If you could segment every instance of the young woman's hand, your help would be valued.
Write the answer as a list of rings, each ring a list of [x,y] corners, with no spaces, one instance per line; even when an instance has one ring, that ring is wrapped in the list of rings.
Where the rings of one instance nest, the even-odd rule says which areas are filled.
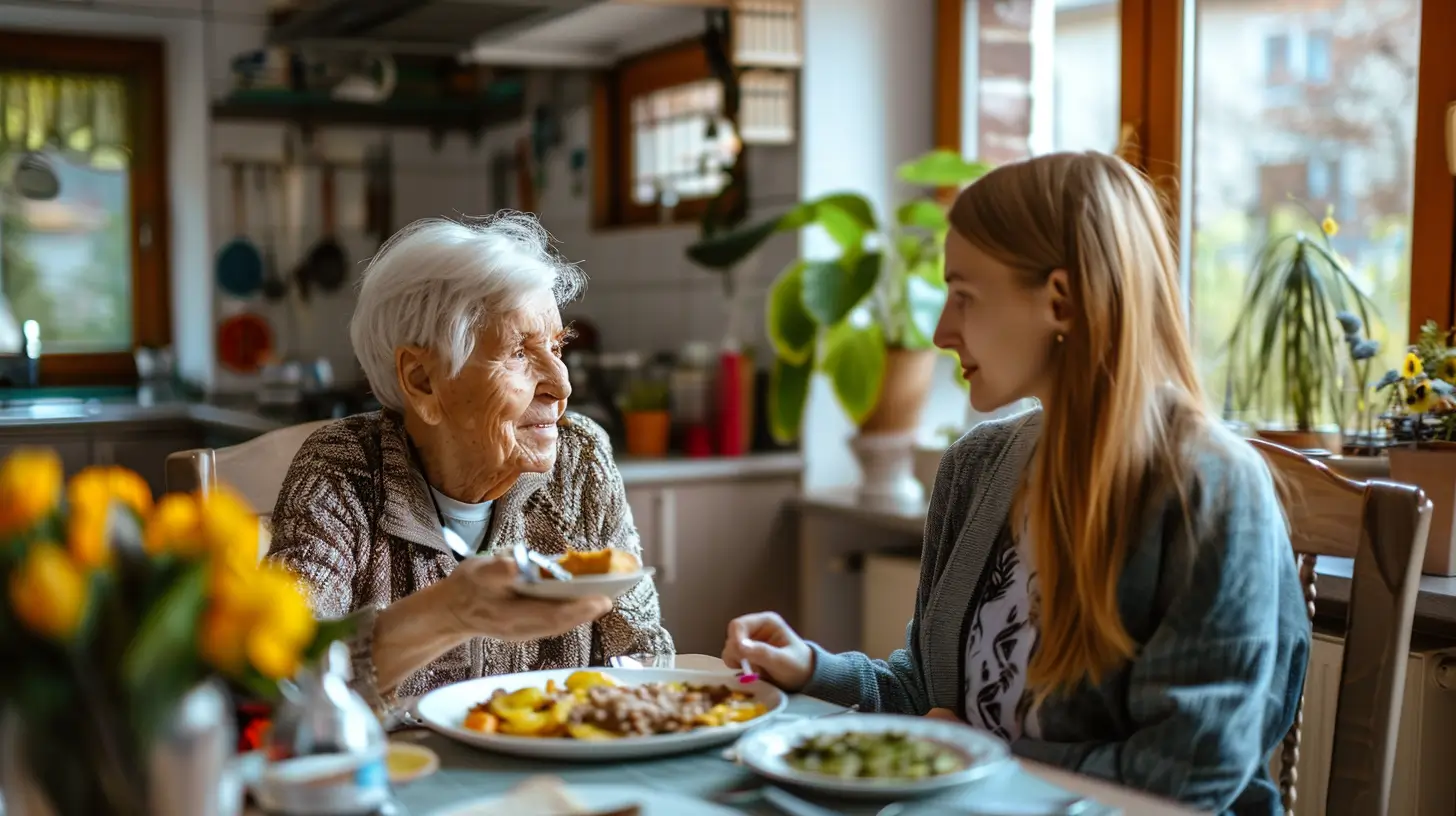
[[[760,675],[785,691],[798,692],[808,683],[814,668],[813,652],[802,638],[776,613],[762,612],[739,617],[729,623],[722,658],[730,667],[737,667],[744,659]]]

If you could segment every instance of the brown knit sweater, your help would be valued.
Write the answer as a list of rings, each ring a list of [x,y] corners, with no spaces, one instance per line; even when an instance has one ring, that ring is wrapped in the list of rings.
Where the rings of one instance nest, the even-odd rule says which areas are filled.
[[[320,619],[357,615],[357,633],[351,646],[354,657],[354,685],[381,715],[394,707],[396,696],[415,696],[442,685],[483,675],[603,664],[609,657],[633,653],[665,654],[674,651],[671,638],[661,625],[657,592],[651,580],[643,580],[602,619],[562,636],[529,643],[512,643],[477,637],[445,654],[403,682],[393,693],[381,695],[375,679],[371,645],[376,612],[389,604],[447,576],[459,562],[444,542],[440,522],[423,475],[417,468],[401,416],[388,410],[353,416],[321,427],[306,440],[289,468],[271,520],[272,540],[269,556],[295,571],[309,584],[314,612]],[[641,558],[639,539],[607,438],[601,428],[580,415],[568,414],[560,429],[556,464],[549,474],[524,474],[496,504],[483,552],[500,552],[523,538],[537,551],[550,554],[575,549],[619,548]]]

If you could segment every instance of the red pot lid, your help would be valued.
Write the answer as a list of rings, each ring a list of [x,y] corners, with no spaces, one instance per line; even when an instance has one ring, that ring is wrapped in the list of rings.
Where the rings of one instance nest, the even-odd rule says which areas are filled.
[[[226,318],[218,327],[217,340],[217,350],[219,361],[227,368],[238,373],[256,373],[272,355],[274,344],[272,327],[260,315],[245,313]]]

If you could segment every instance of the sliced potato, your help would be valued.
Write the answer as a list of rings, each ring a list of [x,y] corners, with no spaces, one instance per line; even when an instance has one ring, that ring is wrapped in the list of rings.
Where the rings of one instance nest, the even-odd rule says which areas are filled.
[[[567,726],[568,733],[574,738],[580,740],[606,740],[620,738],[617,734],[588,723],[572,723]]]

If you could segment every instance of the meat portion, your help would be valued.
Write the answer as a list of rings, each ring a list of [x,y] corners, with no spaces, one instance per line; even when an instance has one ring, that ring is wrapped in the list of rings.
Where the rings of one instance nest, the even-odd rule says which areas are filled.
[[[586,723],[625,736],[642,736],[691,730],[698,719],[716,704],[712,690],[691,687],[676,689],[660,684],[651,683],[642,685],[592,688],[587,691],[587,699],[572,709],[570,716],[571,722]],[[724,694],[719,699],[725,699],[730,692],[722,686]]]

